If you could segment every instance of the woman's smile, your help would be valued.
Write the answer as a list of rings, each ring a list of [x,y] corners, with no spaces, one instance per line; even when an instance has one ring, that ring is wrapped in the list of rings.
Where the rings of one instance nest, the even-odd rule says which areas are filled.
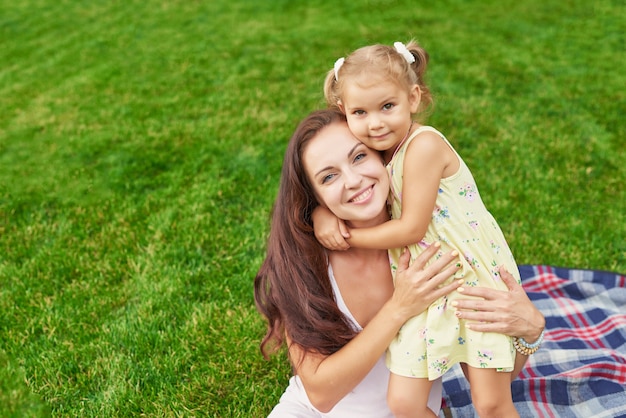
[[[349,203],[360,203],[368,199],[372,196],[373,190],[374,185],[372,185],[360,192],[355,196],[350,199],[349,198]]]

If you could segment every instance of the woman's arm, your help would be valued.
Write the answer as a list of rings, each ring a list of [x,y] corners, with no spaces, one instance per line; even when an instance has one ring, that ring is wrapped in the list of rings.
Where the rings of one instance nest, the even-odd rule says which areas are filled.
[[[520,337],[529,343],[536,342],[545,327],[545,318],[528,297],[523,288],[504,267],[500,267],[499,271],[502,279],[510,290],[503,291],[478,287],[463,287],[456,290],[464,295],[479,297],[483,300],[462,299],[452,303],[455,307],[459,318],[475,322],[468,324],[471,329],[483,332],[494,332],[516,337]],[[516,378],[529,357],[517,352],[515,365],[512,378]]]
[[[290,345],[289,354],[296,371],[300,377],[310,400],[317,409],[323,412],[329,411],[345,396],[356,387],[372,368],[386,349],[404,322],[411,317],[423,312],[430,304],[440,297],[449,293],[459,286],[462,281],[457,281],[440,288],[438,287],[459,268],[455,265],[448,266],[459,254],[455,252],[449,252],[426,268],[426,262],[438,251],[438,246],[432,245],[408,268],[409,255],[407,250],[402,256],[396,279],[396,286],[391,298],[355,338],[338,351],[329,356],[308,352],[296,345]]]
[[[434,133],[428,131],[418,135],[408,146],[403,167],[402,202],[401,217],[371,228],[361,228],[348,231],[351,237],[346,240],[351,247],[379,249],[399,248],[419,242],[424,236],[430,223],[438,192],[440,181],[448,167],[458,163],[458,159],[447,143]]]

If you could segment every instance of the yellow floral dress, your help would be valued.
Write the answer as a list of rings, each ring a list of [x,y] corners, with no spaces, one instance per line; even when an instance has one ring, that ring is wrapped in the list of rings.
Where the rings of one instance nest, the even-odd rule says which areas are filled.
[[[409,246],[412,261],[423,250],[424,246],[437,241],[441,242],[441,254],[453,248],[459,250],[462,266],[455,276],[465,280],[466,286],[477,286],[507,290],[496,268],[502,264],[520,281],[518,269],[507,243],[496,221],[483,204],[473,177],[458,153],[460,167],[457,173],[441,180],[434,210],[425,236],[420,243]],[[457,363],[465,363],[474,368],[492,368],[501,371],[511,371],[514,365],[515,353],[511,338],[501,334],[476,332],[466,328],[464,320],[458,320],[450,303],[463,296],[457,291],[432,303],[426,312],[409,320],[400,330],[387,351],[387,365],[392,372],[398,375],[435,380]],[[435,132],[454,150],[445,137],[432,127],[422,125],[400,147],[387,166],[391,180],[390,203],[392,218],[400,218],[402,202],[402,177],[405,153],[412,140],[419,134],[425,131]],[[389,250],[392,268],[395,276],[401,249]]]

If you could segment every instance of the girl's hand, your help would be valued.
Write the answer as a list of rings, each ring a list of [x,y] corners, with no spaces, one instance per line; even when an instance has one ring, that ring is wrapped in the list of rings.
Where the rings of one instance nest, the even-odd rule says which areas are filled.
[[[457,290],[463,295],[482,298],[482,300],[470,299],[459,299],[451,304],[457,309],[457,316],[462,319],[473,321],[467,325],[473,330],[484,332],[495,332],[514,337],[521,337],[529,343],[536,341],[545,326],[545,318],[529,299],[521,285],[519,285],[515,279],[504,267],[499,267],[500,276],[510,290],[506,291],[476,287],[462,287]]]
[[[350,248],[349,244],[345,240],[351,236],[343,220],[338,218],[326,208],[319,206],[314,209],[312,216],[314,232],[318,242],[328,249],[334,251],[346,250]]]
[[[395,289],[391,301],[397,304],[396,308],[400,314],[405,316],[405,321],[411,317],[418,315],[425,311],[434,301],[458,288],[465,281],[461,279],[443,286],[441,285],[459,269],[460,263],[451,263],[458,258],[458,251],[450,251],[426,267],[427,262],[439,251],[440,243],[435,243],[422,252],[409,267],[410,253],[406,248],[400,259],[395,281]]]

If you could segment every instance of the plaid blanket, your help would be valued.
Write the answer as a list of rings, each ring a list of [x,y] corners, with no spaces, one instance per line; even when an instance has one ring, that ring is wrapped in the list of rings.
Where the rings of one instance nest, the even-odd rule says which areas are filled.
[[[626,417],[626,276],[614,273],[584,270],[576,270],[543,266],[520,266],[523,286],[530,298],[546,318],[546,329],[544,342],[539,350],[530,357],[524,369],[512,384],[513,399],[521,417],[588,418],[605,418]],[[476,417],[469,395],[469,387],[457,365],[443,377],[444,408],[439,416],[458,417]]]

